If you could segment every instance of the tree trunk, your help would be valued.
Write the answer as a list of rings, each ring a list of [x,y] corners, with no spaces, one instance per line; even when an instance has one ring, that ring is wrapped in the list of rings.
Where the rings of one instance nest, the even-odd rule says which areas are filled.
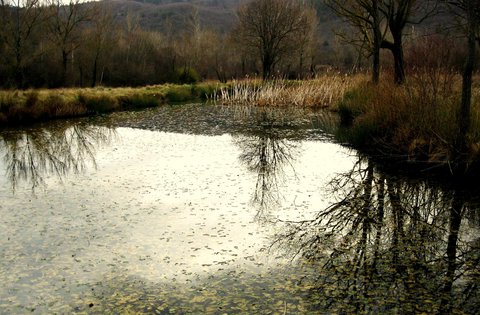
[[[381,40],[381,36],[379,18],[378,4],[378,0],[373,0],[373,47],[373,61],[372,78],[372,82],[377,85],[379,81],[380,71],[380,56]]]
[[[393,35],[394,40],[392,48],[392,52],[394,60],[394,80],[395,84],[400,85],[404,83],[405,81],[404,58],[402,38],[402,33],[400,30],[397,34],[396,31]]]
[[[270,78],[271,76],[273,61],[271,57],[267,54],[263,56],[262,69],[262,76],[263,80],[266,80]]]
[[[450,215],[449,232],[447,244],[447,268],[444,285],[442,292],[441,302],[439,312],[441,314],[447,314],[451,313],[451,294],[455,277],[457,249],[458,237],[460,227],[462,218],[461,211],[462,213],[463,203],[460,199],[456,191],[453,199],[452,206],[450,210]]]
[[[462,93],[461,104],[458,118],[459,132],[457,142],[457,150],[458,154],[457,159],[463,165],[461,156],[467,153],[467,143],[466,138],[470,127],[471,105],[472,74],[475,66],[476,48],[476,19],[473,10],[467,10],[468,20],[468,38],[467,36],[468,48],[467,57],[464,66],[462,78]]]
[[[105,71],[105,65],[102,69],[100,76],[100,82],[99,82],[101,86],[103,83],[103,82]]]
[[[62,86],[66,86],[67,84],[67,75],[68,57],[68,52],[64,50],[62,50],[62,78],[61,76],[62,82],[59,84]]]
[[[94,62],[92,70],[92,78],[91,87],[95,87],[97,82],[97,78],[98,60],[98,53],[95,55]]]
[[[81,64],[77,67],[79,67],[79,80],[80,78],[79,86],[82,87],[84,86],[84,75],[83,66]]]
[[[24,85],[24,73],[22,63],[22,59],[20,54],[17,54],[16,58],[15,71],[15,79],[16,85],[18,89],[23,89]]]

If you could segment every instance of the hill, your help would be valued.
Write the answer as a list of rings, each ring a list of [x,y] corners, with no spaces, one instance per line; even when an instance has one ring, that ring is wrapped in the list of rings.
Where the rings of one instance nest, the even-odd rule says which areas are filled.
[[[170,30],[174,32],[180,32],[188,29],[191,24],[193,19],[197,18],[200,24],[203,29],[210,29],[218,32],[225,33],[231,30],[235,22],[235,13],[238,6],[243,0],[186,0],[182,1],[168,0],[109,0],[108,3],[112,11],[118,22],[124,22],[128,15],[134,17],[142,28],[146,30],[159,31]]]
[[[241,4],[249,0],[108,0],[108,3],[118,22],[124,22],[128,15],[135,17],[142,28],[148,30],[162,31],[169,30],[176,32],[180,32],[188,29],[191,23],[193,16],[197,16],[200,24],[202,28],[216,31],[222,33],[228,33],[234,26],[236,19],[236,11]],[[322,33],[322,37],[333,38],[333,30],[337,28],[340,21],[321,1],[315,1],[315,7],[317,10],[319,21],[319,29]]]

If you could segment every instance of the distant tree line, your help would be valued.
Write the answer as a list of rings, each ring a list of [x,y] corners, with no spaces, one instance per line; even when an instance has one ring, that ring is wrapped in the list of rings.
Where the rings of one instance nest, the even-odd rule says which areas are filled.
[[[202,79],[217,79],[223,81],[228,79],[262,74],[262,60],[253,53],[250,46],[239,42],[233,34],[221,34],[202,27],[197,10],[193,9],[187,19],[186,28],[180,31],[176,30],[167,21],[163,30],[155,31],[141,29],[139,16],[129,13],[121,20],[114,16],[108,2],[83,3],[78,0],[46,0],[0,0],[0,86],[4,88],[50,87],[107,85],[112,86],[157,84],[167,82],[192,82]],[[303,36],[310,38],[304,42],[297,41],[298,46],[290,48],[284,45],[293,38],[282,39],[281,53],[275,48],[281,59],[274,57],[269,66],[269,71],[297,77],[308,76],[313,69],[312,63],[316,62],[314,54],[313,23]]]
[[[409,66],[404,59],[409,59],[411,65],[418,61],[419,46],[430,41],[423,37],[414,41],[413,26],[438,13],[436,1],[354,0],[345,1],[325,0],[254,0],[246,2],[238,8],[236,26],[231,32],[223,33],[203,28],[195,5],[186,19],[186,27],[180,31],[167,21],[161,30],[148,30],[140,27],[140,17],[130,12],[120,19],[113,11],[108,2],[96,2],[84,3],[79,0],[0,0],[0,88],[56,87],[73,86],[81,87],[102,85],[113,86],[136,86],[169,82],[188,83],[204,79],[216,79],[221,81],[248,76],[302,78],[313,77],[324,68],[355,69],[373,61],[373,74],[377,79],[382,66],[393,65],[396,82],[402,83]],[[348,22],[349,26],[341,26],[345,41],[356,45],[347,46],[339,41],[324,38],[317,22],[317,10],[326,3]],[[458,64],[465,47],[449,55],[448,66]],[[450,15],[465,12],[464,7],[451,5]],[[450,42],[436,33],[428,38],[445,43]],[[382,49],[391,51],[391,57],[380,58]],[[476,38],[478,42],[478,26],[474,25]],[[469,1],[456,1],[461,4]]]

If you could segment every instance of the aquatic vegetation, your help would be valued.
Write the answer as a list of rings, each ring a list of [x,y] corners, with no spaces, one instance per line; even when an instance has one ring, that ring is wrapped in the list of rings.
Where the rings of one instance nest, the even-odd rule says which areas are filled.
[[[318,108],[323,108],[331,106],[341,99],[344,93],[354,86],[357,82],[363,78],[363,75],[352,76],[336,74],[331,75],[327,74],[311,80],[296,81],[288,80],[278,80],[264,81],[249,79],[238,81],[233,81],[229,85],[219,88],[214,95],[214,100],[220,103],[228,105],[267,106],[296,106]]]

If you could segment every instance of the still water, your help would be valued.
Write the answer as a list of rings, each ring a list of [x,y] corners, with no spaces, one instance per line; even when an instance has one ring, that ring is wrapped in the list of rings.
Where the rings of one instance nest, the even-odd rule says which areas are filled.
[[[51,313],[193,313],[197,314],[250,313],[266,314],[339,313],[479,313],[480,253],[478,194],[475,190],[441,186],[427,179],[409,179],[389,174],[376,164],[331,140],[336,124],[335,118],[324,112],[248,109],[195,105],[181,105],[143,111],[118,113],[103,117],[49,123],[21,130],[0,131],[0,171],[5,173],[0,180],[0,310],[2,314]]]

